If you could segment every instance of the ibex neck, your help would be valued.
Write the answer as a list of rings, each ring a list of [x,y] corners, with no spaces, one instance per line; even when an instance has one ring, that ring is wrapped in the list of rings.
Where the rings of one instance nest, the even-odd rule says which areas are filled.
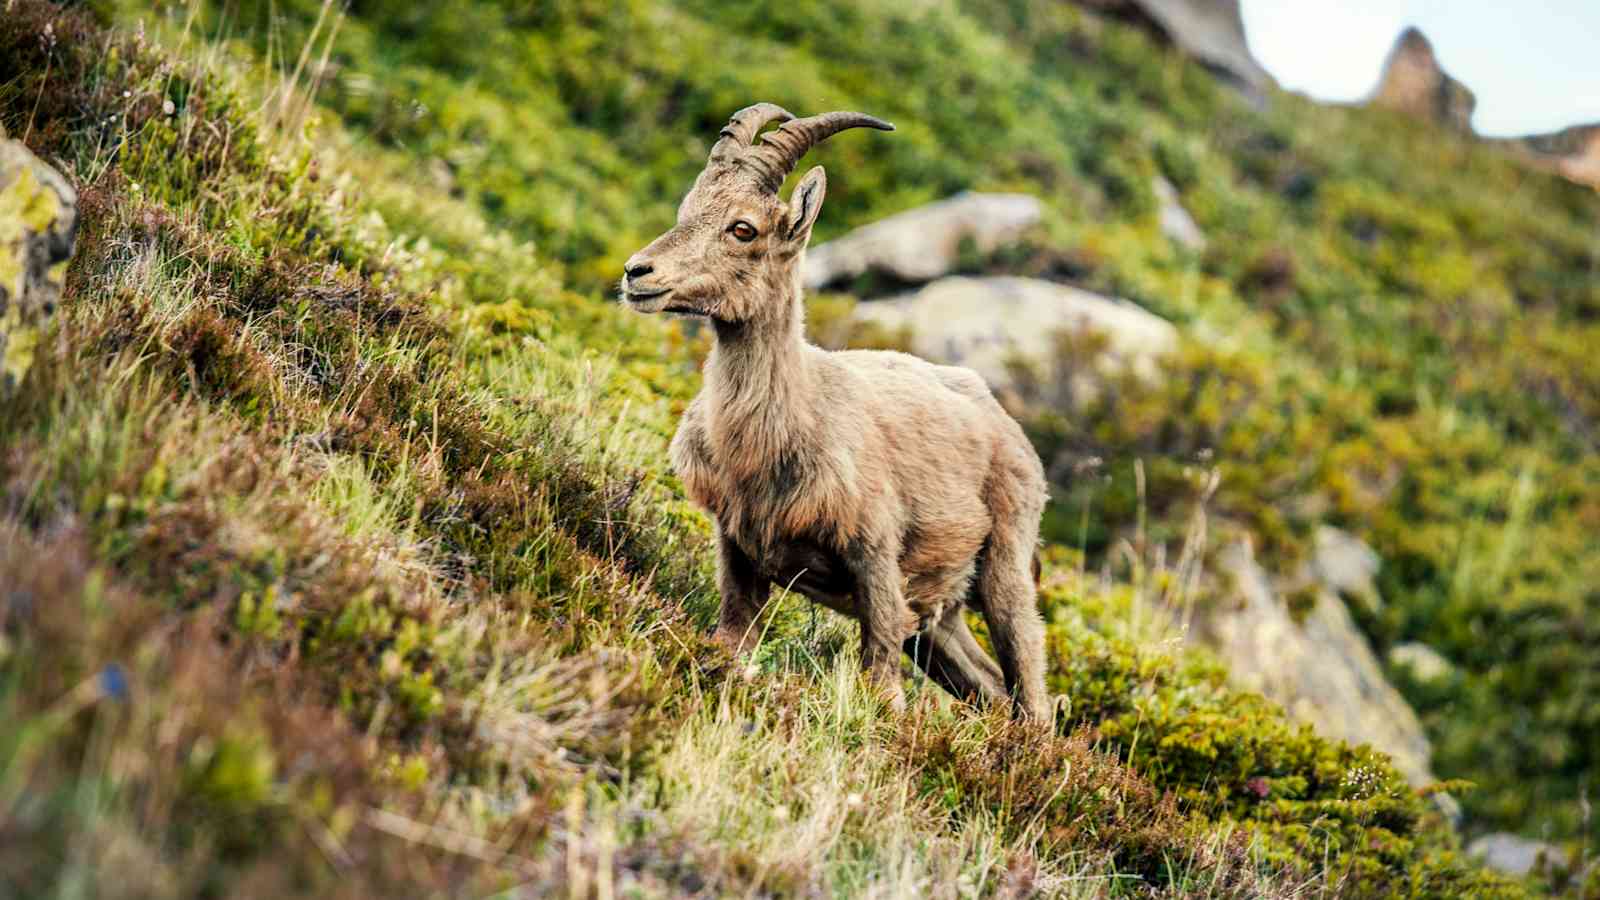
[[[796,436],[812,431],[813,417],[812,361],[804,335],[804,323],[797,291],[786,308],[780,307],[776,316],[739,323],[715,322],[716,344],[706,366],[706,389],[712,401],[708,411],[719,444],[753,466],[776,458]]]

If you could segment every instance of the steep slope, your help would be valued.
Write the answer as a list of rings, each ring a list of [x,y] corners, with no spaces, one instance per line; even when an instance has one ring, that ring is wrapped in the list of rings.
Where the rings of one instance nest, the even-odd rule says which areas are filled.
[[[836,177],[818,239],[962,189],[1021,190],[1046,200],[1046,222],[1032,252],[1005,257],[1006,269],[1050,273],[1131,298],[1185,328],[1190,346],[1158,389],[1130,386],[1085,419],[1040,416],[1035,433],[1063,481],[1052,534],[1076,545],[1084,506],[1091,505],[1086,548],[1095,557],[1140,516],[1132,462],[1144,458],[1154,538],[1178,540],[1187,519],[1188,471],[1204,456],[1224,471],[1215,511],[1253,536],[1271,567],[1292,573],[1318,524],[1333,523],[1361,535],[1382,554],[1383,611],[1358,614],[1377,645],[1420,640],[1443,652],[1459,673],[1444,683],[1410,686],[1438,747],[1436,770],[1480,784],[1466,799],[1471,825],[1576,836],[1583,818],[1577,798],[1595,770],[1600,562],[1591,537],[1600,518],[1599,369],[1599,207],[1592,191],[1529,171],[1490,149],[1380,110],[1325,108],[1282,95],[1260,110],[1136,31],[1055,2],[926,5],[633,3],[616,6],[357,6],[339,29],[320,96],[361,136],[402,153],[564,267],[566,281],[581,291],[603,291],[625,256],[670,222],[677,196],[726,113],[759,96],[807,111],[821,106],[866,108],[901,125],[893,140],[840,142],[814,154]],[[239,6],[237,16],[213,23],[268,56],[305,44],[320,7],[302,3]],[[1213,241],[1202,255],[1177,247],[1160,232],[1152,176],[1164,175]],[[1082,460],[1107,459],[1110,484],[1070,477]]]
[[[786,601],[754,662],[734,670],[700,636],[711,604],[704,522],[681,501],[662,452],[676,412],[695,388],[693,337],[619,312],[596,294],[621,254],[661,223],[726,109],[753,94],[801,104],[808,52],[789,46],[794,73],[764,60],[819,22],[637,6],[638,22],[589,10],[359,10],[341,25],[324,95],[337,118],[317,133],[301,89],[320,52],[309,7],[229,52],[214,25],[126,10],[105,13],[146,27],[106,31],[81,12],[17,1],[0,27],[0,122],[81,186],[84,224],[58,331],[1,411],[0,704],[13,728],[0,741],[0,885],[24,894],[75,883],[91,893],[384,894],[566,883],[575,893],[865,893],[1240,894],[1515,891],[1460,859],[1453,837],[1380,755],[1319,739],[1258,698],[1231,694],[1211,661],[1177,654],[1140,612],[1164,575],[1104,585],[1055,547],[1045,599],[1065,738],[929,701],[901,719],[875,708],[853,679],[848,626]],[[1092,133],[1044,148],[1061,168],[1020,157],[1030,117],[910,98],[927,116],[893,152],[841,145],[820,156],[840,172],[832,229],[969,182],[1061,178],[1055,228],[1067,243],[1111,241],[1093,277],[1180,277],[1134,264],[1148,246],[1136,204],[1145,171],[1102,160],[1094,177],[1078,177],[1104,139],[1150,149],[1115,121],[1146,101],[1115,93],[1081,107]],[[914,22],[884,8],[840,25],[857,60],[830,64],[828,77],[895,111],[871,76],[885,67],[926,74],[942,59],[1028,82],[1043,50],[943,7]],[[663,83],[646,68],[691,58],[653,52],[656,40],[698,57],[739,29],[772,37],[741,67]],[[1150,54],[1143,39],[1048,7],[1027,14],[1138,72]],[[1227,104],[1192,67],[1161,65],[1148,90]],[[959,115],[991,119],[1009,136],[994,176]],[[915,25],[927,40],[889,43],[881,64],[854,40]],[[1064,217],[1074,206],[1109,223],[1077,234]],[[1041,81],[1049,103],[1067,102],[1081,85]],[[612,66],[603,53],[636,53],[640,67]],[[1081,127],[1041,118],[1056,136]]]

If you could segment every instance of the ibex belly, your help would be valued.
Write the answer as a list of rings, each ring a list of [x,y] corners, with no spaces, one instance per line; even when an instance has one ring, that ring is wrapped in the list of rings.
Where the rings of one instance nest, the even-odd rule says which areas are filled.
[[[766,576],[779,587],[791,590],[840,613],[853,617],[860,616],[855,601],[855,580],[840,555],[810,540],[780,542],[756,562]]]
[[[910,538],[900,561],[907,605],[918,620],[920,630],[941,619],[948,610],[968,600],[985,534],[953,531],[947,533],[914,535]]]
[[[918,631],[941,619],[950,608],[968,599],[983,539],[969,534],[955,538],[945,534],[935,538],[914,538],[900,557],[903,594],[907,608],[917,620]],[[818,542],[805,538],[778,542],[761,553],[748,552],[765,577],[779,586],[850,617],[861,617],[855,579],[841,555]]]

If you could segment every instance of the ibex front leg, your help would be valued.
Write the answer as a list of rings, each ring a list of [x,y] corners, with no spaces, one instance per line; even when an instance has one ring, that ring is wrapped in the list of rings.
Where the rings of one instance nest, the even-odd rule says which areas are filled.
[[[861,626],[861,663],[865,674],[886,694],[897,711],[904,709],[904,697],[900,682],[899,661],[903,641],[916,630],[916,622],[904,599],[898,553],[892,548],[876,547],[852,556],[851,563],[857,586],[856,599]]]
[[[720,599],[719,623],[714,638],[732,653],[738,655],[748,650],[758,636],[760,618],[770,596],[771,583],[760,576],[751,560],[731,539],[722,534],[719,528],[717,536],[719,551],[717,570]]]

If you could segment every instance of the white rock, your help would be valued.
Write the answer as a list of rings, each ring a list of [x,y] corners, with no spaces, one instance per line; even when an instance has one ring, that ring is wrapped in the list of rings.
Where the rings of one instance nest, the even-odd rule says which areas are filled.
[[[1042,206],[1038,198],[1023,194],[994,194],[963,192],[947,199],[885,218],[807,251],[803,275],[805,285],[813,291],[872,271],[913,283],[929,281],[950,273],[958,263],[963,242],[968,240],[978,253],[989,253],[1014,240],[1042,219]]]
[[[1429,645],[1418,642],[1407,642],[1392,647],[1387,655],[1392,666],[1409,669],[1413,676],[1420,681],[1429,682],[1446,678],[1454,672],[1454,667],[1450,661]]]
[[[998,391],[1015,383],[1010,364],[1021,359],[1047,373],[1055,366],[1060,332],[1089,331],[1105,336],[1105,351],[1097,364],[1102,370],[1127,367],[1146,377],[1157,374],[1156,359],[1177,346],[1177,331],[1171,324],[1128,301],[1106,297],[1062,284],[1035,279],[1005,276],[975,278],[955,276],[941,279],[912,294],[888,300],[863,303],[856,307],[856,317],[891,330],[910,329],[912,353],[934,361],[974,368]]]
[[[1420,787],[1436,781],[1429,765],[1431,748],[1416,714],[1385,677],[1379,661],[1342,601],[1330,591],[1313,586],[1314,603],[1297,620],[1265,571],[1256,563],[1247,544],[1237,543],[1226,547],[1217,558],[1228,589],[1221,601],[1198,608],[1192,636],[1215,649],[1227,661],[1232,681],[1240,688],[1257,691],[1285,706],[1293,715],[1312,724],[1321,735],[1355,744],[1367,743],[1391,756],[1396,766],[1412,785]],[[1441,799],[1448,811],[1454,800]]]
[[[1381,565],[1381,560],[1377,553],[1357,537],[1337,528],[1324,525],[1317,528],[1313,536],[1311,575],[1335,594],[1363,604],[1373,611],[1381,610],[1382,604],[1376,585],[1375,579]]]
[[[1208,243],[1205,234],[1182,204],[1176,188],[1164,177],[1158,176],[1153,179],[1153,189],[1160,205],[1159,218],[1160,227],[1163,234],[1180,246],[1195,252],[1203,251]]]
[[[1523,837],[1508,832],[1498,832],[1481,836],[1468,844],[1468,853],[1483,859],[1488,866],[1505,873],[1520,876],[1531,872],[1539,863],[1541,856],[1551,864],[1559,864],[1566,859],[1566,854],[1556,845]]]

